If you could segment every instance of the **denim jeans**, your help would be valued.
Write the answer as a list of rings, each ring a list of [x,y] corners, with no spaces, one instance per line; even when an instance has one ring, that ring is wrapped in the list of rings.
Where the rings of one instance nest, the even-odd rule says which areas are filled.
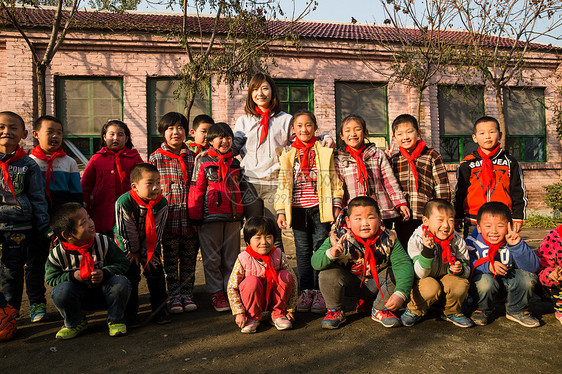
[[[330,223],[320,223],[320,214],[318,206],[310,208],[304,208],[292,207],[292,225],[296,252],[298,276],[299,291],[310,289],[318,289],[318,272],[313,269],[311,263],[311,258],[313,254],[322,244],[328,236],[330,229]]]
[[[503,285],[507,292],[506,305],[506,312],[510,314],[516,314],[528,310],[529,301],[532,295],[534,287],[537,281],[537,275],[521,269],[510,269],[505,276],[496,275],[495,280],[492,274],[485,274],[481,273],[473,276],[473,295],[477,304],[477,309],[486,313],[492,313],[494,306],[494,300]]]
[[[108,322],[120,323],[124,322],[124,316],[125,310],[131,291],[131,286],[129,281],[124,275],[113,275],[101,285],[96,287],[91,287],[76,281],[69,281],[61,282],[52,289],[51,295],[53,302],[63,318],[66,328],[75,328],[84,318],[83,310],[90,310],[103,309],[107,308],[108,312]]]
[[[146,267],[144,273],[149,291],[151,308],[154,313],[161,305],[165,304],[168,296],[167,296],[164,270],[161,264],[160,264],[155,267]],[[144,265],[131,264],[125,275],[129,280],[131,285],[131,293],[126,307],[125,318],[129,321],[133,321],[137,319],[139,302],[138,297],[138,288],[141,278],[141,272],[140,267]]]

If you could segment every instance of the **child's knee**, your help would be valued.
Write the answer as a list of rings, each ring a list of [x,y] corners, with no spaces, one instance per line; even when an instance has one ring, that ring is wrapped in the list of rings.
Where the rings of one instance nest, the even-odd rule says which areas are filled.
[[[427,277],[419,280],[417,285],[419,292],[423,299],[428,300],[426,299],[430,299],[441,296],[442,291],[441,286],[437,280],[431,277]]]
[[[60,283],[53,288],[51,293],[51,297],[54,304],[58,307],[65,305],[69,300],[74,300],[75,298],[76,285],[69,281],[65,281]]]
[[[491,274],[483,274],[480,278],[474,281],[474,286],[479,294],[496,293],[499,289],[499,283],[495,280]]]
[[[239,287],[248,291],[251,290],[260,290],[264,287],[263,286],[262,282],[259,277],[255,276],[246,276],[242,282],[241,282]]]
[[[111,292],[116,295],[118,295],[124,297],[128,297],[131,291],[131,284],[129,280],[124,276],[120,275],[114,275],[110,280]]]
[[[536,284],[538,279],[537,275],[521,269],[515,269],[514,271],[515,273],[513,277],[507,285],[508,291],[514,290],[515,289],[519,289],[527,291],[532,291]]]
[[[294,283],[294,279],[290,272],[289,272],[285,270],[280,270],[278,273],[278,278],[279,282],[284,284],[287,285],[293,285]]]

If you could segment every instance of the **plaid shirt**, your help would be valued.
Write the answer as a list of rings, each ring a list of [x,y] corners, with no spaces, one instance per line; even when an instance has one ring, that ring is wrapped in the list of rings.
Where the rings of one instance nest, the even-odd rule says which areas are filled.
[[[373,144],[367,144],[363,154],[363,160],[369,177],[366,189],[359,181],[358,170],[356,161],[350,154],[342,150],[337,151],[335,158],[335,167],[339,177],[344,183],[344,200],[346,205],[352,199],[358,196],[369,196],[375,199],[379,205],[382,220],[401,216],[395,208],[408,204],[393,173],[392,168],[385,154]]]
[[[165,227],[165,233],[169,234],[186,235],[192,232],[191,224],[189,220],[188,211],[188,201],[189,189],[196,155],[183,144],[180,154],[187,168],[187,181],[183,181],[183,175],[181,167],[178,160],[170,158],[156,151],[150,155],[149,162],[157,167],[160,173],[160,177],[162,193],[168,202],[168,215]],[[161,144],[161,149],[172,152],[165,142]]]
[[[390,161],[395,175],[406,197],[412,212],[412,219],[422,219],[423,211],[425,205],[430,199],[437,198],[444,199],[450,202],[451,196],[451,192],[446,169],[442,159],[438,152],[431,148],[426,146],[415,160],[415,164],[418,174],[418,191],[416,191],[415,179],[412,171],[405,157],[399,152],[393,155]]]

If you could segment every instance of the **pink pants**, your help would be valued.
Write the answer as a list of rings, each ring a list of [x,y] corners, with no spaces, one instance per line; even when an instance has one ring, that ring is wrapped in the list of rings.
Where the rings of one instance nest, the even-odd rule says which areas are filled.
[[[246,277],[239,285],[239,289],[242,302],[246,310],[246,314],[247,318],[258,320],[261,319],[261,314],[266,308],[272,311],[271,318],[273,319],[285,317],[288,300],[290,298],[294,283],[294,279],[288,271],[281,269],[278,273],[278,278],[277,287],[272,287],[269,299],[269,305],[266,305],[266,284],[259,277],[253,276]]]

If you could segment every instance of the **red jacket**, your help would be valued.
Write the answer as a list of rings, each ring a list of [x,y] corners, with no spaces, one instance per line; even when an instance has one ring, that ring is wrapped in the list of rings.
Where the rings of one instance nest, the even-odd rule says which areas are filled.
[[[94,220],[97,232],[104,232],[111,231],[115,222],[115,203],[120,194],[127,193],[130,189],[130,172],[133,166],[144,161],[136,149],[127,149],[120,155],[122,172],[122,184],[116,172],[115,156],[108,153],[105,148],[103,148],[92,156],[85,169],[82,177],[81,184],[85,206],[91,218]]]

